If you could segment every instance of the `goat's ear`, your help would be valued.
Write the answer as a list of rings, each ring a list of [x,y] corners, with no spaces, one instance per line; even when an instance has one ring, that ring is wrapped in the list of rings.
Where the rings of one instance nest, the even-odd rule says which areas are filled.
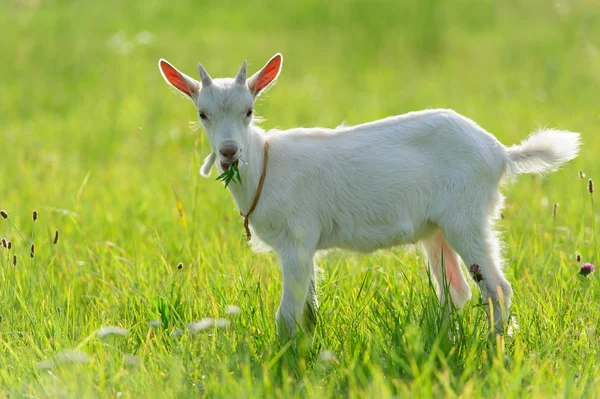
[[[200,174],[204,177],[208,178],[210,175],[211,170],[214,163],[216,159],[216,154],[212,151],[205,159],[203,164],[200,169]]]
[[[270,59],[263,68],[247,80],[248,86],[254,97],[258,96],[262,90],[269,86],[279,75],[282,68],[283,59],[282,54],[278,53]]]
[[[199,91],[200,89],[200,83],[194,79],[178,71],[177,69],[164,59],[160,59],[158,65],[163,78],[172,86],[192,99]]]

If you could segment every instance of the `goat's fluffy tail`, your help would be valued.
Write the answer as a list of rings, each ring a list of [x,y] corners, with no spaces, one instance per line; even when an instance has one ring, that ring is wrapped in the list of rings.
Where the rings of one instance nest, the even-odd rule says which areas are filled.
[[[578,154],[581,143],[579,134],[567,131],[553,130],[543,130],[532,134],[520,144],[507,148],[506,152],[510,160],[509,167],[512,172],[520,174],[527,173],[539,173],[550,172],[556,170],[565,163],[575,158]]]

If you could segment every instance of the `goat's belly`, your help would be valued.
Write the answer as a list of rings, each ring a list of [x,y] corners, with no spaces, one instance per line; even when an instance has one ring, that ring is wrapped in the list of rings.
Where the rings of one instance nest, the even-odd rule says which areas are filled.
[[[434,226],[427,224],[416,226],[411,222],[406,222],[393,225],[375,225],[351,227],[345,228],[341,227],[329,236],[319,242],[319,249],[339,248],[344,249],[361,252],[370,252],[386,248],[408,244],[414,244],[433,230]]]

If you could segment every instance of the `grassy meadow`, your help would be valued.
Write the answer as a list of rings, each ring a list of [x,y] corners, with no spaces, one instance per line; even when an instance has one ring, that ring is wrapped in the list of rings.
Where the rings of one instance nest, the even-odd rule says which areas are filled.
[[[600,3],[592,0],[432,0],[172,1],[133,1],[3,0],[0,4],[0,174],[0,206],[10,217],[0,220],[0,236],[12,242],[12,249],[0,248],[0,398],[253,398],[268,397],[431,398],[600,397],[600,284],[597,272],[582,278],[576,256],[597,264],[600,248],[600,191],[588,194],[588,177],[600,181]],[[544,125],[583,133],[582,155],[560,171],[544,177],[524,176],[506,186],[506,205],[499,228],[505,243],[506,273],[515,291],[512,326],[504,338],[490,338],[478,290],[472,283],[473,297],[462,312],[454,312],[452,330],[443,323],[423,255],[406,248],[361,255],[333,251],[321,257],[320,318],[313,338],[299,337],[297,348],[278,342],[274,321],[281,291],[281,275],[274,254],[254,254],[245,242],[243,226],[234,203],[220,182],[200,177],[198,170],[209,149],[192,104],[165,84],[156,65],[162,56],[188,75],[197,76],[196,65],[200,60],[213,77],[234,76],[245,58],[253,74],[277,51],[285,56],[280,82],[255,105],[265,128],[354,124],[425,108],[448,107],[470,117],[507,144],[516,143]],[[216,324],[193,334],[187,324],[207,318],[218,319]],[[56,228],[60,231],[58,243],[53,243]]]

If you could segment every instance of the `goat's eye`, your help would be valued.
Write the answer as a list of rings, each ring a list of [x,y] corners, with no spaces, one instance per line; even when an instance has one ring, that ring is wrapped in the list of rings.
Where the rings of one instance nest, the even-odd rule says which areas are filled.
[[[206,114],[204,112],[200,112],[199,115],[202,120],[206,120],[208,119]]]
[[[247,111],[246,116],[247,117],[251,117],[253,113],[253,109],[251,109]]]

